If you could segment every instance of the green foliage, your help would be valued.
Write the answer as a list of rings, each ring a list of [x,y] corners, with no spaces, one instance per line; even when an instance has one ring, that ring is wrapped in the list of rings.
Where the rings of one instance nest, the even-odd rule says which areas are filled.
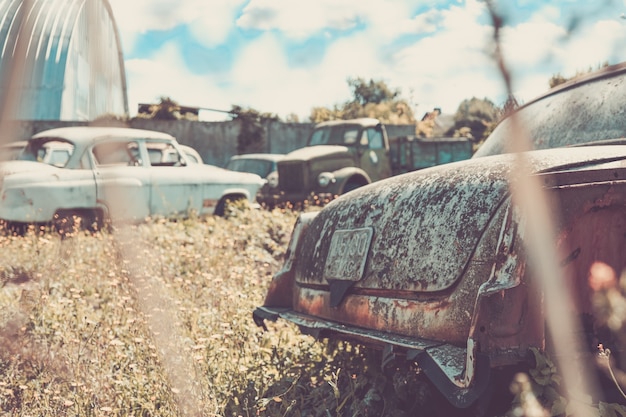
[[[372,78],[369,82],[360,77],[358,78],[349,78],[348,83],[353,95],[353,102],[357,103],[363,106],[370,103],[377,104],[384,102],[389,102],[395,100],[400,94],[400,90],[397,89],[392,91],[383,80],[374,81]]]
[[[146,112],[142,112],[138,113],[137,118],[145,118],[159,120],[178,120],[183,118],[180,112],[181,108],[177,102],[173,100],[169,97],[161,97],[158,104],[150,105]]]
[[[561,416],[574,416],[573,403],[579,412],[583,408],[587,414],[599,417],[613,417],[626,416],[626,407],[616,403],[601,402],[593,405],[590,397],[567,399],[562,392],[562,379],[555,364],[547,354],[532,347],[531,352],[534,358],[534,367],[528,370],[528,374],[518,374],[513,381],[512,389],[516,395],[512,409],[514,415]]]
[[[240,122],[240,131],[237,140],[237,151],[239,154],[260,152],[265,152],[265,146],[266,134],[265,123],[279,120],[278,116],[268,113],[261,113],[256,110],[250,108],[244,109],[238,106],[233,106],[231,112],[233,119]]]
[[[383,123],[398,124],[411,124],[416,122],[409,103],[400,97],[400,90],[391,90],[383,80],[371,80],[367,81],[361,78],[349,78],[348,82],[353,96],[350,100],[340,105],[334,105],[333,108],[315,107],[311,110],[310,120],[316,124],[323,121],[349,119],[364,117],[370,117],[380,119]]]
[[[568,78],[564,77],[561,73],[557,73],[553,75],[552,76],[549,81],[549,88],[553,88],[568,81]]]
[[[452,135],[457,137],[464,136],[470,138],[477,142],[484,140],[495,124],[500,120],[500,110],[487,98],[482,99],[474,98],[464,100],[459,106],[454,116],[455,124],[455,133]]]
[[[261,304],[271,277],[280,265],[296,214],[292,212],[246,210],[226,218],[214,217],[180,220],[149,219],[147,223],[109,233],[78,233],[66,240],[46,230],[27,233],[24,237],[0,236],[0,373],[0,414],[48,416],[70,415],[93,416],[182,416],[186,386],[194,389],[198,415],[223,415],[224,406],[253,383],[255,395],[247,406],[255,408],[255,398],[286,375],[297,373],[320,355],[320,348],[308,337],[300,335],[293,327],[277,325],[273,332],[264,332],[252,322],[251,311]],[[174,357],[163,357],[163,338],[175,342]],[[177,385],[171,369],[191,369],[182,380],[188,382]]]
[[[319,342],[300,333],[295,325],[282,321],[266,323],[268,332],[254,325],[250,312],[262,303],[272,276],[280,268],[297,212],[286,210],[250,210],[233,203],[222,217],[166,219],[147,219],[145,223],[97,233],[78,232],[65,240],[46,229],[31,230],[23,237],[0,235],[0,396],[0,415],[73,416],[265,416],[272,417],[295,416],[457,416],[414,364],[400,363],[388,372],[380,372],[381,353],[346,342]],[[540,351],[534,351],[536,365],[521,382],[514,410],[530,410],[529,404],[557,415],[566,415],[568,404],[560,393],[560,379],[553,362]],[[615,404],[600,403],[592,410],[600,417],[626,417],[625,408]]]

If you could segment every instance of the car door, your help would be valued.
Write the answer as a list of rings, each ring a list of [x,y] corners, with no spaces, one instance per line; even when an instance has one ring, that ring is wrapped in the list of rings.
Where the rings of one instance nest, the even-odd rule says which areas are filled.
[[[147,151],[150,155],[149,162],[150,179],[151,183],[150,190],[150,209],[152,214],[165,216],[178,215],[186,215],[191,212],[200,213],[202,208],[202,182],[193,168],[196,165],[188,165],[186,160],[177,147],[171,142],[159,140],[147,140],[145,143]]]
[[[370,127],[362,131],[359,144],[360,154],[360,165],[362,169],[368,173],[372,181],[377,181],[391,176],[391,169],[389,161],[389,153],[384,143],[384,136],[380,129],[375,127]]]
[[[133,139],[111,138],[107,140],[98,141],[92,148],[92,154],[94,161],[94,172],[98,202],[108,208],[110,217],[114,220],[123,220],[138,221],[150,216],[150,174],[145,152],[141,148],[140,141]]]

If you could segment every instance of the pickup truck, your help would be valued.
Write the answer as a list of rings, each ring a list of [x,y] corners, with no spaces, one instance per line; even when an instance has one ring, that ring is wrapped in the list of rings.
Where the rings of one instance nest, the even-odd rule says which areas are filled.
[[[358,119],[329,121],[320,123],[315,126],[305,147],[293,151],[278,162],[278,184],[259,197],[260,203],[272,206],[282,202],[301,203],[305,201],[323,203],[364,185],[399,174],[447,162],[451,162],[470,158],[472,154],[472,143],[465,138],[451,138],[427,139],[410,136],[389,137],[385,125],[375,118],[360,118]]]

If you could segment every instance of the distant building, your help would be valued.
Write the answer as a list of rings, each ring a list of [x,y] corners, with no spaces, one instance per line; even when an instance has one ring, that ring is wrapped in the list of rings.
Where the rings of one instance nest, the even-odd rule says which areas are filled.
[[[108,0],[0,0],[0,100],[8,107],[14,106],[12,118],[24,120],[55,120],[88,121],[105,114],[128,115],[128,105],[126,79],[123,55],[116,23]]]

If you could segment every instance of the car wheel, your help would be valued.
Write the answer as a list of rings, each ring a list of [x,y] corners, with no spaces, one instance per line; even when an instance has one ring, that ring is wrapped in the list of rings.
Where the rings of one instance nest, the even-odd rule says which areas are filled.
[[[70,210],[57,211],[53,218],[52,225],[54,229],[63,237],[65,237],[76,232],[80,227],[82,219],[76,211]]]
[[[363,184],[351,181],[352,182],[349,182],[344,186],[342,194],[346,194],[347,193],[363,186]]]
[[[72,234],[80,230],[86,230],[92,232],[101,231],[105,223],[104,222],[104,217],[101,211],[97,210],[60,210],[55,213],[52,224],[54,228],[60,235],[65,236]]]
[[[29,225],[25,223],[17,222],[11,222],[1,221],[0,225],[3,230],[3,232],[9,235],[18,236],[24,236],[29,229]]]
[[[218,203],[214,211],[214,215],[228,217],[231,212],[235,209],[245,204],[247,207],[247,201],[245,197],[241,196],[226,196],[221,199]]]

